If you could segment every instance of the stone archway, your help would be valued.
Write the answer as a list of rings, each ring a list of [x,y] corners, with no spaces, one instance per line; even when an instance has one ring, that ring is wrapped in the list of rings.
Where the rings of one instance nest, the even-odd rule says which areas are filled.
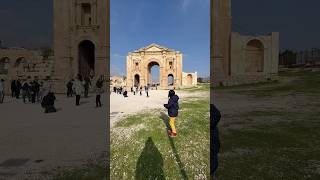
[[[168,88],[168,74],[174,75],[174,81],[173,85],[176,87],[182,86],[182,65],[183,67],[182,58],[182,52],[160,46],[156,44],[152,44],[148,46],[128,53],[127,60],[127,86],[132,87],[134,84],[134,75],[139,74],[141,79],[140,80],[140,86],[146,86],[152,83],[151,73],[150,69],[155,65],[159,66],[159,80],[160,88]]]
[[[191,74],[188,74],[187,77],[187,85],[189,85],[189,86],[193,85],[193,78]]]
[[[92,41],[87,40],[83,40],[85,41],[80,42],[78,48],[78,73],[84,77],[88,77],[92,76],[93,73],[94,75],[95,69],[95,46]]]
[[[2,74],[7,75],[8,73],[9,68],[10,60],[8,57],[4,57],[0,59],[0,74]]]
[[[256,73],[263,72],[264,68],[264,46],[262,42],[259,40],[256,39],[249,41],[246,46],[245,57],[246,57],[245,62],[245,71],[249,73]]]

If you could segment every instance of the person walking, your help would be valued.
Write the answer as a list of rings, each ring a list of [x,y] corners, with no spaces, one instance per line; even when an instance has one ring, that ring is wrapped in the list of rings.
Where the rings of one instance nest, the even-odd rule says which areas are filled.
[[[101,101],[101,95],[103,90],[102,89],[103,85],[103,81],[102,78],[99,78],[96,84],[96,107],[100,107],[102,106]]]
[[[72,93],[73,95],[72,90],[73,82],[72,81],[74,80],[70,80],[67,84],[67,97],[72,97]]]
[[[91,83],[90,78],[86,77],[84,79],[84,97],[87,98],[88,98],[89,90],[89,89],[91,85]]]
[[[37,88],[34,80],[31,84],[30,89],[29,93],[30,92],[31,103],[34,104],[36,101]]]
[[[12,98],[16,97],[15,92],[16,94],[16,80],[13,80],[11,83],[11,96]]]
[[[176,95],[174,90],[170,90],[168,95],[169,99],[167,104],[164,104],[164,107],[168,110],[169,122],[170,126],[170,130],[168,130],[168,135],[171,137],[176,137],[177,133],[175,125],[175,119],[178,115],[179,103],[178,104],[179,97]]]
[[[145,91],[148,98],[149,96],[149,92],[148,94],[149,90],[148,86],[145,86]]]
[[[1,105],[4,101],[5,92],[4,94],[5,86],[4,81],[5,83],[4,79],[1,79],[0,82],[0,103]]]
[[[21,84],[20,80],[17,80],[16,82],[16,86],[15,91],[16,99],[19,99],[20,95],[20,92],[22,88],[22,84]]]
[[[37,80],[33,80],[35,81],[32,83],[34,83],[35,91],[35,98],[38,103],[40,100],[40,85]]]
[[[76,106],[79,106],[80,105],[80,101],[81,95],[84,91],[84,85],[82,77],[79,73],[77,77],[77,78],[73,84],[73,89],[76,95]]]
[[[22,94],[23,102],[26,103],[26,99],[28,96],[29,86],[28,82],[24,82],[23,86],[22,87]]]
[[[142,89],[143,89],[141,85],[140,87],[140,96],[142,96]]]

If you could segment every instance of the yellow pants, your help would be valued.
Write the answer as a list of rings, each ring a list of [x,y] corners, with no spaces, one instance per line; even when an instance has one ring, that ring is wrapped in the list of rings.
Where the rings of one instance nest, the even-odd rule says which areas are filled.
[[[169,117],[169,122],[171,129],[173,133],[176,133],[175,122],[175,118],[173,117]]]

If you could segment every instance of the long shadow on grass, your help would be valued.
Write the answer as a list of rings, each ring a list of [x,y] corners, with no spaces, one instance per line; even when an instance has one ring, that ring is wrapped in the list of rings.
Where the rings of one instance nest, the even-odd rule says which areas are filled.
[[[182,162],[180,158],[180,156],[175,146],[174,142],[172,138],[168,136],[169,141],[174,155],[179,167],[180,171],[181,174],[183,179],[186,180],[188,179],[187,174],[184,168],[184,164]],[[160,118],[162,119],[165,124],[167,129],[165,130],[170,130],[169,117],[165,114],[162,112],[160,114]]]
[[[152,179],[165,180],[165,177],[163,169],[163,159],[161,154],[155,145],[151,137],[149,137],[146,142],[143,150],[137,162],[135,175],[135,179],[140,180],[147,180]]]

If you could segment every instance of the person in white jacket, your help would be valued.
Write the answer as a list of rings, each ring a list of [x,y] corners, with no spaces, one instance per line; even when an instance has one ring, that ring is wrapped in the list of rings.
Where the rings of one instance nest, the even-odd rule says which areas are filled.
[[[74,81],[73,86],[72,88],[76,95],[76,106],[79,106],[80,105],[80,101],[81,95],[84,91],[84,83],[81,75],[78,75],[76,80]]]

